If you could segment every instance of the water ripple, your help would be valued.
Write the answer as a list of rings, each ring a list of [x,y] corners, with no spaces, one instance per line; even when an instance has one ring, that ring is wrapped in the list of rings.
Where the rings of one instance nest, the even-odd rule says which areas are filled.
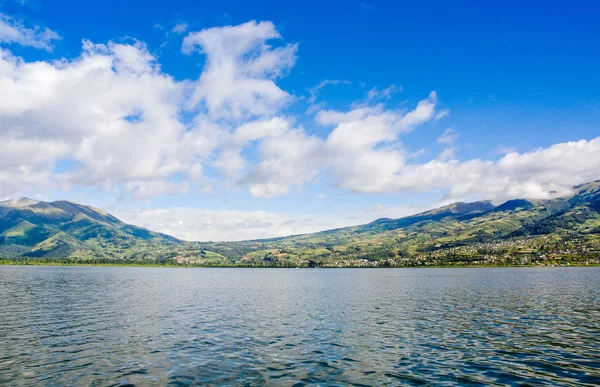
[[[586,386],[600,385],[600,270],[596,268],[512,269],[415,269],[315,270],[203,269],[0,267],[0,383],[11,386],[66,385],[112,386],[269,385],[299,386],[446,385],[551,385]]]

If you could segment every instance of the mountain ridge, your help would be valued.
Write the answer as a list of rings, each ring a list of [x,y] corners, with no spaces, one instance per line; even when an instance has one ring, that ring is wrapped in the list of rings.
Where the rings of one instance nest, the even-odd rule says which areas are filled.
[[[48,202],[26,198],[0,202],[0,255],[8,255],[6,246],[11,246],[8,250],[22,252],[18,254],[27,257],[47,257],[66,258],[73,255],[105,255],[103,249],[110,248],[117,249],[121,246],[145,245],[141,241],[166,242],[179,242],[176,238],[168,235],[154,232],[141,227],[130,225],[103,211],[94,207],[63,200]]]
[[[520,245],[524,248],[538,240],[547,239],[557,248],[560,243],[570,244],[567,233],[586,239],[583,253],[576,248],[577,254],[566,254],[566,259],[581,259],[597,261],[599,246],[600,215],[596,200],[600,198],[600,180],[575,186],[571,195],[554,199],[536,200],[514,199],[495,206],[488,201],[465,203],[466,211],[448,211],[447,207],[459,207],[457,203],[397,219],[381,218],[366,224],[293,236],[235,242],[210,242],[201,244],[204,248],[213,250],[234,260],[241,260],[254,264],[269,263],[286,264],[288,260],[299,262],[315,261],[323,265],[354,266],[353,260],[361,260],[363,265],[372,266],[387,260],[391,266],[445,265],[449,262],[435,258],[441,255],[467,255],[465,246],[479,247],[491,243],[497,245]],[[504,257],[496,261],[489,259],[485,264],[522,264]],[[538,250],[527,260],[545,259]],[[510,240],[524,236],[531,239],[531,243],[521,240],[517,243]],[[469,257],[462,263],[475,262],[480,265],[482,260]],[[544,226],[535,229],[536,223]],[[523,253],[515,247],[515,252]],[[595,232],[591,237],[590,230]]]
[[[76,262],[134,262],[212,265],[295,266],[315,265],[340,267],[357,265],[378,266],[404,266],[462,264],[477,262],[511,264],[524,257],[523,251],[529,251],[525,261],[547,260],[548,246],[564,259],[597,259],[600,239],[600,180],[573,187],[573,195],[547,200],[512,199],[496,206],[490,201],[458,202],[397,219],[380,218],[366,224],[291,236],[232,242],[185,242],[174,237],[125,223],[108,213],[94,207],[63,200],[48,202],[25,198],[0,202],[0,257],[15,260],[31,259]],[[569,245],[579,241],[568,253],[560,253],[562,245]]]

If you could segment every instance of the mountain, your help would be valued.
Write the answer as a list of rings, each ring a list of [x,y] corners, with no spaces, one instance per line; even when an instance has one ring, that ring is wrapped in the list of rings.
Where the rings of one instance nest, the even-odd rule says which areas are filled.
[[[13,261],[30,260],[56,260],[72,262],[125,262],[212,265],[291,266],[411,266],[494,265],[598,263],[600,255],[600,180],[574,187],[572,195],[548,200],[510,200],[497,206],[488,201],[468,203],[460,202],[399,219],[382,218],[367,224],[295,236],[236,242],[184,242],[170,236],[123,223],[115,217],[96,208],[65,201],[45,202],[24,198],[17,200],[0,202],[0,256]]]
[[[474,264],[519,264],[535,262],[568,262],[572,261],[597,262],[600,256],[600,180],[574,187],[572,196],[546,200],[510,200],[497,206],[488,201],[469,203],[458,203],[398,219],[379,219],[368,224],[297,236],[241,242],[219,243],[203,243],[203,247],[219,253],[234,261],[240,261],[255,265],[279,265],[315,263],[324,266],[404,266]]]
[[[0,202],[0,256],[11,257],[19,256],[32,258],[37,257],[64,259],[71,257],[114,259],[119,259],[126,251],[150,249],[154,246],[175,244],[179,242],[176,238],[124,223],[110,214],[96,208],[67,201],[44,202],[25,198]]]

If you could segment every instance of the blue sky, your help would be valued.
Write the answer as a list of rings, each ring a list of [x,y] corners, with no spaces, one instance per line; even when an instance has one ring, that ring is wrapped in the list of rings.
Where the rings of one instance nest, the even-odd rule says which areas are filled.
[[[0,197],[25,195],[50,200],[65,198],[99,206],[131,222],[188,239],[243,239],[312,231],[370,221],[378,217],[397,217],[453,201],[489,199],[499,202],[515,197],[544,198],[567,193],[571,185],[600,178],[600,98],[598,6],[591,2],[576,1],[561,5],[547,2],[484,2],[460,5],[443,2],[412,3],[373,1],[315,2],[269,2],[114,1],[96,2],[0,0],[0,48],[4,50],[0,67],[0,139],[5,145],[0,186]]]

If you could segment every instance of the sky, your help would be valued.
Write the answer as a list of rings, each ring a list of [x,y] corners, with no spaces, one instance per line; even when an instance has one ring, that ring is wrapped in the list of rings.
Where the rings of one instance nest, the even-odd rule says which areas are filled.
[[[568,194],[573,185],[600,179],[600,39],[599,8],[595,2],[495,1],[468,2],[332,1],[123,1],[83,2],[56,0],[0,0],[0,200],[24,196],[44,200],[71,200],[99,207],[128,222],[190,240],[241,240],[289,235],[365,223],[383,217],[400,217],[456,201],[492,200],[495,204],[514,198],[544,199]]]

